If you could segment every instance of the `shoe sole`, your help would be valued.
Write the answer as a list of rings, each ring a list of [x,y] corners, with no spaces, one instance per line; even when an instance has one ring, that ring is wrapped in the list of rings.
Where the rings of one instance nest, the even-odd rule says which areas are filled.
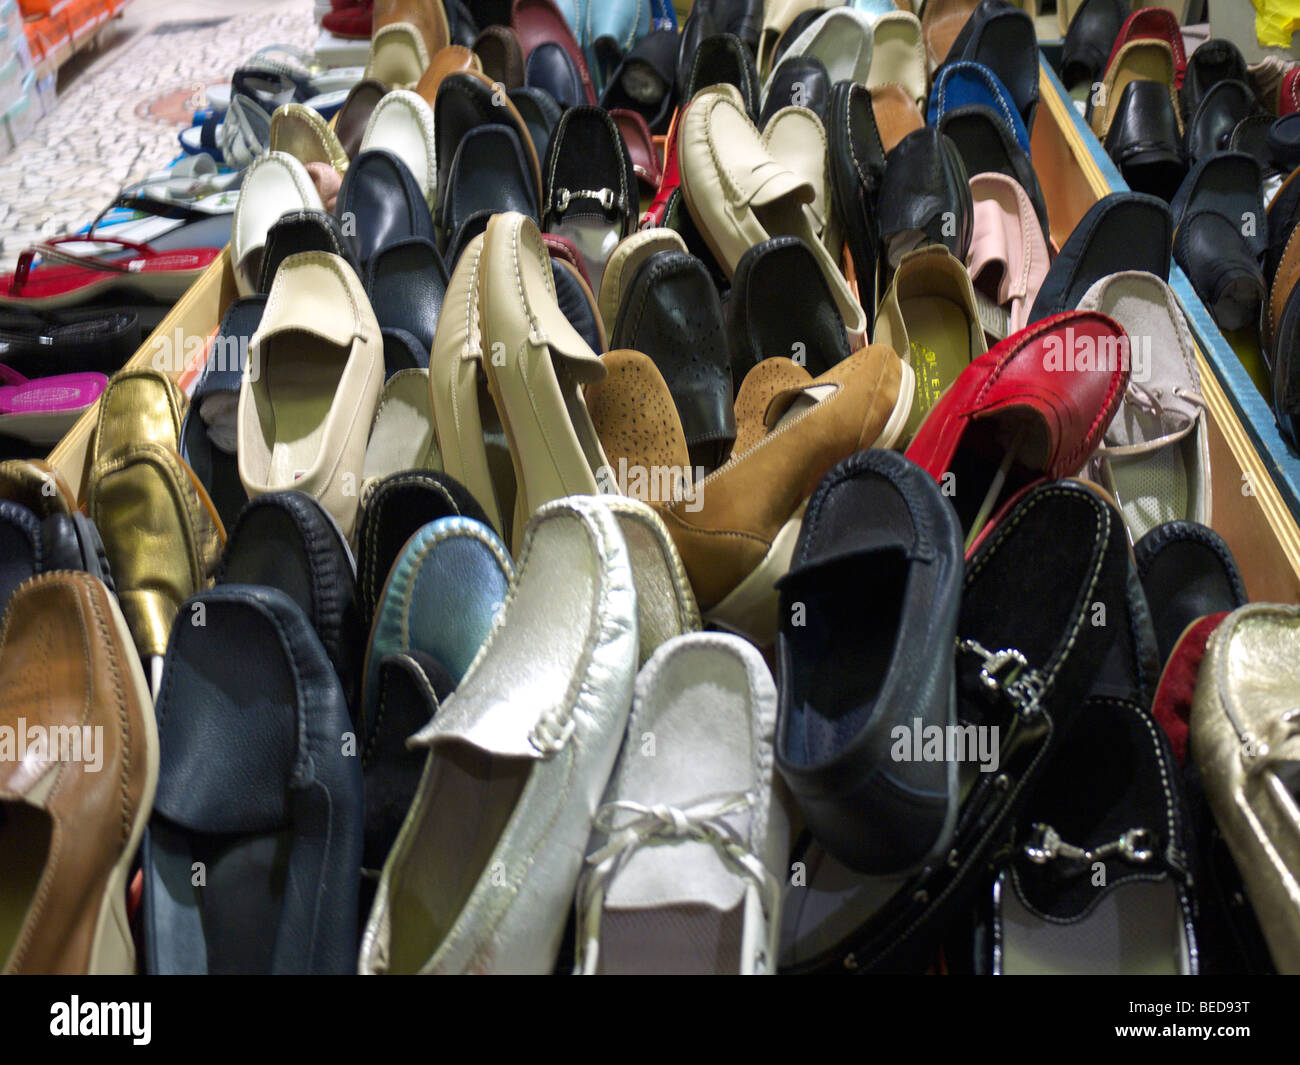
[[[136,654],[134,641],[115,598],[108,594],[110,614],[136,695],[143,707],[143,740],[146,774],[145,786],[135,812],[127,845],[112,870],[102,895],[90,955],[88,971],[90,975],[134,975],[136,970],[136,953],[126,909],[127,885],[142,836],[152,810],[159,775],[160,751],[153,699]]]
[[[734,589],[704,615],[706,621],[744,637],[763,647],[774,645],[778,624],[775,582],[789,570],[805,509],[802,504],[795,515],[788,520],[778,533],[760,564]],[[915,392],[915,374],[912,368],[900,360],[902,379],[896,403],[879,436],[870,447],[890,449],[897,444],[909,420]]]

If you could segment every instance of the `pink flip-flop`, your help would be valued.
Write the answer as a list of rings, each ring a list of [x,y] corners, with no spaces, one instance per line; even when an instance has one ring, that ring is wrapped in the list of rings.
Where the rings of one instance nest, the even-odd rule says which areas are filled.
[[[83,303],[110,290],[131,290],[160,301],[175,301],[221,252],[214,248],[194,248],[160,251],[145,244],[104,236],[71,235],[51,239],[23,250],[13,274],[0,275],[0,304],[18,304],[36,308],[54,308]],[[101,244],[116,245],[134,254],[111,259],[96,255],[73,255],[63,245]],[[33,261],[39,254],[43,264],[33,271]]]
[[[0,433],[41,445],[57,443],[83,413],[96,401],[107,385],[107,377],[101,373],[87,372],[60,375],[31,380],[0,363]]]

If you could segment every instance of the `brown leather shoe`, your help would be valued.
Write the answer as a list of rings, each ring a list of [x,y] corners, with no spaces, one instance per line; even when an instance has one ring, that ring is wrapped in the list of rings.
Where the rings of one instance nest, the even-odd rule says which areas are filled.
[[[450,44],[450,30],[447,15],[442,0],[375,0],[370,58],[365,77],[373,77],[393,88],[409,88],[416,84],[434,56]]]
[[[84,573],[60,572],[29,580],[13,595],[0,636],[0,855],[0,972],[42,974],[133,974],[136,957],[126,915],[127,878],[152,805],[158,774],[159,750],[152,701],[124,619],[102,583]]]
[[[485,28],[474,42],[473,50],[480,59],[482,72],[495,82],[499,82],[508,90],[523,86],[525,82],[525,63],[520,41],[514,30],[508,26],[492,25]]]
[[[483,72],[483,67],[479,56],[469,49],[459,45],[449,45],[436,53],[416,86],[415,91],[433,107],[438,88],[448,75],[461,71]]]
[[[861,448],[893,446],[902,433],[912,402],[915,376],[890,348],[877,344],[859,351],[806,385],[778,393],[767,407],[761,439],[706,477],[683,479],[680,492],[668,493],[685,448],[676,446],[656,456],[649,455],[661,422],[668,421],[664,440],[684,439],[672,408],[660,414],[667,389],[653,364],[642,355],[637,375],[623,374],[605,382],[601,394],[590,400],[594,424],[612,453],[640,455],[639,469],[614,469],[626,494],[635,496],[638,476],[650,487],[650,501],[662,518],[678,549],[706,620],[740,633],[761,645],[773,642],[777,624],[776,580],[786,572],[800,525],[802,506],[820,479],[838,461]],[[625,443],[629,418],[648,422],[644,441]]]
[[[925,119],[917,105],[900,85],[887,84],[871,88],[870,93],[874,115],[884,151],[887,155],[908,134],[925,126]]]

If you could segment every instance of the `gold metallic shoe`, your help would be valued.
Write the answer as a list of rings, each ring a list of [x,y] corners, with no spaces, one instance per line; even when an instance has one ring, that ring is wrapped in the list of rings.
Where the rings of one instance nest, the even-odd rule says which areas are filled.
[[[287,103],[278,108],[271,118],[269,150],[284,152],[296,158],[305,165],[312,162],[326,163],[341,173],[347,170],[349,159],[337,135],[316,110],[300,103]]]
[[[1235,610],[1212,634],[1202,663],[1190,720],[1190,750],[1201,775],[1214,814],[1240,872],[1278,972],[1300,975],[1300,708],[1300,607],[1256,603]]]
[[[90,450],[91,464],[124,444],[155,443],[178,451],[185,400],[170,378],[155,369],[122,370],[112,377],[99,402],[97,423]]]
[[[125,444],[98,458],[90,472],[87,509],[102,536],[121,607],[142,659],[164,655],[173,621],[183,600],[210,585],[224,545],[224,530],[210,499],[190,467],[171,449],[152,440]]]

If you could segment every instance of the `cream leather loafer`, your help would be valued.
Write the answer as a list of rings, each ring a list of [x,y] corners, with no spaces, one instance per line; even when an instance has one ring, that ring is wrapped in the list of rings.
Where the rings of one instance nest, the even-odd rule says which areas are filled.
[[[852,347],[861,345],[867,327],[866,316],[839,268],[817,236],[815,214],[816,188],[776,160],[764,145],[761,135],[730,93],[706,89],[697,95],[687,110],[680,135],[679,160],[683,192],[690,215],[727,276],[733,277],[741,257],[750,247],[777,236],[789,235],[801,237],[814,252],[843,319]]]
[[[920,108],[925,106],[928,90],[928,67],[919,18],[909,11],[897,10],[885,14],[876,19],[873,27],[874,47],[870,71],[866,83],[869,89],[893,84],[901,87]]]
[[[509,534],[516,489],[508,446],[494,402],[488,392],[479,304],[484,237],[481,233],[466,246],[451,276],[436,329],[429,365],[429,392],[436,437],[444,471],[467,488],[482,507],[492,526],[506,540]]]
[[[430,751],[418,792],[383,870],[361,946],[359,968],[362,973],[551,973],[563,936],[590,828],[625,732],[637,663],[637,605],[628,550],[613,511],[598,498],[576,497],[547,503],[529,523],[521,546],[516,577],[486,641],[455,692],[410,744]]]
[[[390,475],[411,470],[439,470],[441,466],[430,408],[428,371],[420,368],[409,368],[397,372],[385,381],[365,452],[362,490],[363,498],[372,483]]]
[[[582,394],[582,386],[604,379],[605,365],[560,310],[549,255],[536,222],[517,212],[492,216],[484,238],[479,296],[480,323],[488,385],[508,438],[517,487],[513,520],[512,548],[517,550],[524,523],[543,503],[565,496],[598,494],[596,471],[608,464]]]
[[[827,240],[827,231],[832,219],[830,178],[827,164],[828,152],[826,131],[819,117],[807,107],[788,106],[781,109],[771,116],[762,132],[761,138],[763,146],[775,160],[812,186],[815,195],[809,207],[813,232],[835,254],[833,243]]]
[[[376,149],[391,151],[408,167],[432,209],[436,202],[437,169],[433,110],[424,98],[411,90],[395,90],[384,95],[376,106],[367,124],[360,147],[361,151]]]
[[[788,829],[782,806],[773,800],[773,738],[776,715],[776,688],[763,656],[747,641],[725,633],[692,633],[664,643],[638,675],[627,740],[595,822],[586,869],[577,894],[578,973],[773,974]]]
[[[375,417],[384,378],[383,348],[380,330],[358,277],[341,257],[319,251],[289,256],[277,271],[259,328],[252,338],[239,395],[237,453],[240,479],[250,496],[291,488],[315,497],[335,518],[346,535],[350,535],[358,508],[368,434]]]
[[[257,292],[267,231],[285,212],[303,209],[324,210],[319,194],[303,163],[285,152],[270,151],[258,158],[247,168],[233,216],[230,244],[230,258],[240,296],[248,296]]]

